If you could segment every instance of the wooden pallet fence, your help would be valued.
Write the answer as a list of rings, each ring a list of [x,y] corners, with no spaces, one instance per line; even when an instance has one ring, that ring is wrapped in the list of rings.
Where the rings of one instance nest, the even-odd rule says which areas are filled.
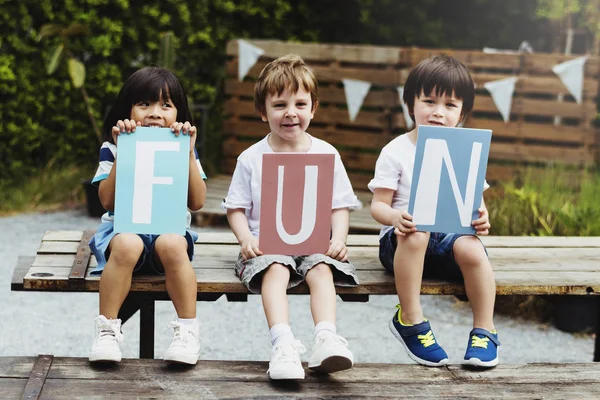
[[[509,180],[529,165],[562,164],[578,167],[595,166],[597,159],[599,130],[593,126],[599,87],[600,63],[598,57],[591,57],[586,61],[583,99],[581,104],[576,103],[558,77],[551,71],[554,65],[576,57],[557,54],[488,54],[478,51],[347,45],[296,43],[268,40],[249,40],[266,52],[251,69],[242,83],[237,79],[238,49],[236,40],[228,43],[227,78],[225,84],[227,118],[223,127],[224,141],[222,170],[232,174],[238,154],[268,133],[268,125],[261,121],[254,109],[253,98],[254,83],[261,70],[269,61],[288,53],[300,54],[314,71],[319,83],[320,105],[309,129],[310,133],[329,142],[339,150],[355,189],[364,190],[373,173],[376,160],[381,148],[396,136],[407,131],[397,87],[403,85],[411,69],[422,60],[432,55],[449,54],[466,64],[471,71],[477,87],[474,109],[464,127],[492,129],[493,134],[487,180]],[[513,76],[517,79],[509,123],[503,121],[492,98],[484,87],[484,83]],[[349,119],[342,81],[343,77],[371,82],[372,86],[355,121]]]

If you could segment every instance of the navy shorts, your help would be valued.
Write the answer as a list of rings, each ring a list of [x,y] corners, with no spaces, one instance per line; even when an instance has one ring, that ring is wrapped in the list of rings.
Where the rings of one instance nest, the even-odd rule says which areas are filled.
[[[97,267],[89,273],[92,275],[101,275],[110,254],[109,246],[110,242],[117,234],[114,230],[113,222],[108,221],[100,224],[95,234],[88,244],[97,261]],[[163,275],[164,271],[161,266],[156,264],[153,259],[154,247],[155,242],[159,235],[143,234],[137,234],[142,240],[144,248],[134,269],[134,273],[148,272]],[[194,242],[199,238],[197,233],[187,229],[185,236],[188,246],[187,252],[189,260],[192,261],[194,253]]]
[[[470,236],[462,234],[449,234],[433,232],[430,235],[428,244],[425,255],[423,274],[423,278],[432,279],[438,279],[448,281],[463,281],[462,273],[454,258],[453,250],[453,246],[457,239],[463,236]],[[380,261],[384,268],[393,273],[394,271],[394,258],[397,245],[397,240],[393,229],[391,229],[380,238],[379,255]]]

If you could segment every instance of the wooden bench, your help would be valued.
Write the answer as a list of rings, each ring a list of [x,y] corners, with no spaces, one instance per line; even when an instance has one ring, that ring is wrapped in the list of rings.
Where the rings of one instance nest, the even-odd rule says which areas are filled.
[[[207,188],[207,196],[206,201],[201,210],[197,211],[192,214],[195,224],[202,226],[226,225],[226,214],[221,207],[221,203],[226,196],[231,182],[231,176],[225,175],[219,175],[214,177],[210,177],[206,182]],[[381,227],[370,215],[370,204],[372,196],[371,192],[367,191],[365,185],[365,190],[355,192],[358,198],[363,203],[363,208],[350,213],[350,231],[356,233],[378,233]]]
[[[482,239],[487,248],[494,270],[498,295],[565,295],[594,296],[600,292],[600,237],[497,237],[489,236]],[[89,271],[97,265],[87,244],[94,231],[49,231],[45,235],[35,257],[21,257],[14,272],[11,290],[23,291],[76,292],[97,292],[100,278],[89,276]],[[193,264],[197,276],[198,300],[213,301],[225,295],[229,301],[246,301],[249,293],[233,272],[233,265],[238,255],[239,247],[232,232],[201,232],[196,246]],[[378,239],[376,235],[349,235],[348,242],[350,257],[356,268],[361,285],[353,288],[337,288],[338,295],[345,301],[368,301],[369,295],[392,295],[396,293],[393,276],[382,268],[378,259]],[[164,278],[159,276],[134,277],[130,293],[120,312],[120,317],[124,322],[140,309],[140,358],[154,358],[154,320],[155,300],[168,300]],[[422,294],[465,295],[463,284],[426,280],[422,286]],[[594,361],[600,361],[600,333],[597,329]],[[309,289],[303,284],[290,290],[290,294],[307,294]]]
[[[600,364],[580,363],[552,364],[540,363],[513,365],[502,364],[493,369],[484,371],[467,369],[459,365],[448,365],[436,369],[414,364],[357,364],[352,369],[329,376],[309,372],[304,381],[270,381],[265,371],[268,367],[266,362],[200,360],[195,367],[168,365],[161,360],[124,359],[120,364],[98,365],[91,364],[84,358],[41,357],[0,357],[0,391],[3,399],[27,399],[50,398],[54,399],[95,398],[125,399],[136,398],[278,398],[400,398],[493,398],[594,399],[600,398]]]

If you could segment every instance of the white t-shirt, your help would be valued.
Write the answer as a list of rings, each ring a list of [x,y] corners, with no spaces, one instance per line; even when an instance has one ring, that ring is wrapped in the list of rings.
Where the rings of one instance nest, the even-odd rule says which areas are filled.
[[[245,209],[245,214],[248,220],[249,228],[254,237],[259,237],[259,230],[261,195],[262,163],[262,155],[266,153],[274,153],[268,142],[269,134],[260,141],[251,146],[239,155],[228,193],[222,204],[223,210],[232,209]],[[332,205],[332,209],[348,208],[352,210],[360,209],[362,205],[354,194],[352,187],[338,152],[333,146],[322,140],[309,135],[311,146],[307,153],[335,154],[334,169],[334,181]]]
[[[386,146],[383,147],[376,163],[374,178],[369,182],[368,187],[373,193],[376,188],[391,189],[395,191],[392,199],[391,208],[399,210],[408,210],[408,206],[412,182],[416,151],[416,145],[412,143],[407,134],[403,134],[389,142]],[[380,232],[380,238],[394,227],[383,225]],[[484,191],[490,187],[486,180],[484,181]]]

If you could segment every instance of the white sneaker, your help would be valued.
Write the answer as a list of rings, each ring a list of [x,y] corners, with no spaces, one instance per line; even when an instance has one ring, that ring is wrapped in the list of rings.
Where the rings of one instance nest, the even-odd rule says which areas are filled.
[[[169,323],[174,331],[173,339],[169,347],[165,352],[164,356],[164,360],[193,365],[197,364],[200,354],[199,329],[197,322],[190,326],[181,323],[176,320]]]
[[[109,361],[120,362],[122,358],[122,355],[119,344],[123,341],[124,337],[121,331],[121,319],[114,320],[112,324],[105,316],[100,315],[95,318],[96,330],[96,335],[89,357],[89,361],[93,362],[98,361]]]
[[[270,378],[274,380],[291,379],[304,379],[305,375],[305,372],[300,359],[300,354],[304,353],[306,349],[299,340],[295,340],[288,343],[284,343],[273,347],[271,351],[271,356],[268,373]]]
[[[322,331],[315,337],[315,343],[308,365],[309,368],[315,371],[323,373],[331,373],[351,368],[354,362],[353,355],[348,348],[348,342],[342,337],[332,332]]]

